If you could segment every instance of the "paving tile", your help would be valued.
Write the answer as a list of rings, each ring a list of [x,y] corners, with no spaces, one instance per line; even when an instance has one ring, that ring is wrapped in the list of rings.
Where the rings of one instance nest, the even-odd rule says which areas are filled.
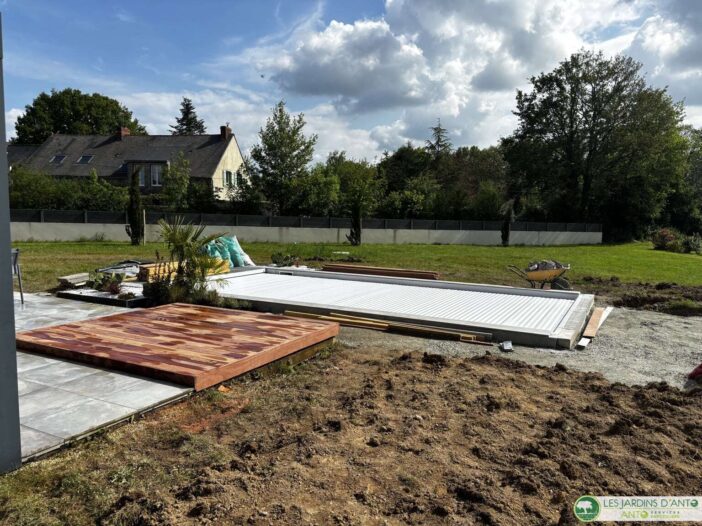
[[[23,458],[28,456],[33,455],[60,445],[65,441],[60,437],[45,433],[23,425],[20,426],[21,442],[21,453]]]
[[[20,419],[23,424],[26,419],[41,415],[46,415],[51,414],[63,408],[80,403],[87,397],[55,388],[43,386],[43,388],[21,396],[19,398]]]
[[[139,382],[132,384],[121,390],[112,393],[96,392],[93,397],[109,402],[132,408],[135,410],[142,410],[176,397],[192,391],[192,389],[160,382],[140,379]]]
[[[18,393],[20,396],[25,395],[38,390],[46,387],[45,385],[25,380],[18,376]]]
[[[35,415],[26,419],[23,424],[46,433],[64,438],[69,438],[86,433],[128,416],[134,413],[133,409],[115,404],[88,398],[84,398],[80,402],[52,412],[47,412]]]
[[[93,374],[74,379],[60,384],[60,389],[76,393],[81,395],[99,399],[105,395],[109,395],[127,388],[133,385],[148,382],[140,378],[133,376],[102,370],[96,370]]]
[[[29,370],[55,363],[58,360],[47,357],[29,353],[21,352],[17,352],[17,365],[18,373],[22,373]]]
[[[74,363],[61,361],[54,361],[54,362],[39,368],[30,369],[22,374],[23,379],[49,386],[58,386],[64,383],[86,376],[93,374],[101,369]]]

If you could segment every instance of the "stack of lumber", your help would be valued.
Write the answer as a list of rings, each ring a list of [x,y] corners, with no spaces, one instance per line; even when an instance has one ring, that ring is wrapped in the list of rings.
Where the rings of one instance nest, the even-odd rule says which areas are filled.
[[[89,273],[85,272],[86,273],[81,273],[59,277],[58,279],[60,288],[71,288],[82,287],[86,285],[89,278]]]
[[[437,280],[441,278],[439,272],[410,269],[379,267],[334,263],[330,263],[322,266],[322,271],[373,275],[422,279]]]
[[[144,282],[152,282],[167,275],[173,276],[176,272],[177,266],[177,262],[160,262],[158,263],[145,264],[140,265],[137,280]],[[210,270],[207,274],[217,274],[229,272],[229,265],[225,260],[220,260],[218,266],[214,269]]]
[[[337,322],[344,326],[400,333],[415,336],[452,340],[481,345],[490,345],[491,335],[486,333],[478,333],[440,328],[430,326],[354,316],[339,313],[317,314],[287,310],[284,315],[295,317]]]

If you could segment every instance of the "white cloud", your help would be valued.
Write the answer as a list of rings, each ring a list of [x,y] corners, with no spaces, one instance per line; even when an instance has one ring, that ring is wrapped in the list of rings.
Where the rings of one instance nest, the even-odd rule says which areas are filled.
[[[311,11],[293,20],[278,7],[267,14],[278,21],[279,28],[236,53],[226,52],[183,74],[184,89],[131,92],[130,81],[110,78],[39,57],[8,56],[8,73],[54,83],[57,78],[102,91],[124,102],[152,133],[168,133],[183,95],[190,97],[212,133],[229,120],[245,151],[257,142],[257,134],[278,99],[287,99],[291,113],[305,112],[309,131],[320,134],[314,159],[322,161],[330,150],[344,149],[353,157],[370,159],[409,140],[420,145],[429,134],[429,128],[439,117],[456,145],[490,145],[514,129],[515,90],[528,88],[527,78],[548,70],[581,48],[601,50],[608,55],[626,53],[643,62],[648,81],[658,87],[668,86],[675,99],[686,98],[689,123],[702,124],[702,9],[702,2],[635,0],[386,0],[383,17],[342,21],[325,19],[324,5],[320,0]],[[237,37],[226,45],[241,44]]]
[[[17,108],[12,108],[5,112],[5,120],[6,134],[7,140],[16,136],[15,129],[15,124],[17,120],[20,116],[24,114],[24,110]]]

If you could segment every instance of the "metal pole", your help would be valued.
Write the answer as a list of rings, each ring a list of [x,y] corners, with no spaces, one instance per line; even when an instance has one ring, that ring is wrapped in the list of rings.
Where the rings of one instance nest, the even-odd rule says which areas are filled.
[[[20,430],[17,369],[16,357],[14,314],[13,283],[10,254],[11,242],[9,206],[9,191],[7,152],[5,127],[0,125],[0,199],[0,270],[0,332],[0,472],[6,472],[19,467],[21,463]],[[5,115],[3,77],[2,22],[0,13],[0,114]]]

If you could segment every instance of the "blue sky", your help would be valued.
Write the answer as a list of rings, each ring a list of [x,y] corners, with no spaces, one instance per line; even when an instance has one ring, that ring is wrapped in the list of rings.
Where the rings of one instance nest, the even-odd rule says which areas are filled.
[[[125,103],[152,133],[167,133],[183,95],[191,98],[213,134],[221,123],[230,122],[244,150],[249,150],[275,101],[284,98],[292,112],[305,112],[309,130],[319,135],[317,158],[322,159],[329,150],[345,149],[354,157],[374,158],[406,141],[422,141],[438,117],[447,127],[455,144],[491,145],[514,128],[514,90],[527,87],[527,77],[551,68],[569,54],[585,47],[612,53],[625,52],[642,61],[650,84],[669,87],[675,99],[685,99],[689,123],[702,125],[702,56],[699,39],[702,2],[635,0],[594,0],[587,2],[563,2],[559,0],[465,0],[247,1],[91,1],[5,0],[2,4],[5,55],[6,121],[10,136],[15,119],[39,92],[68,87],[104,93]]]

